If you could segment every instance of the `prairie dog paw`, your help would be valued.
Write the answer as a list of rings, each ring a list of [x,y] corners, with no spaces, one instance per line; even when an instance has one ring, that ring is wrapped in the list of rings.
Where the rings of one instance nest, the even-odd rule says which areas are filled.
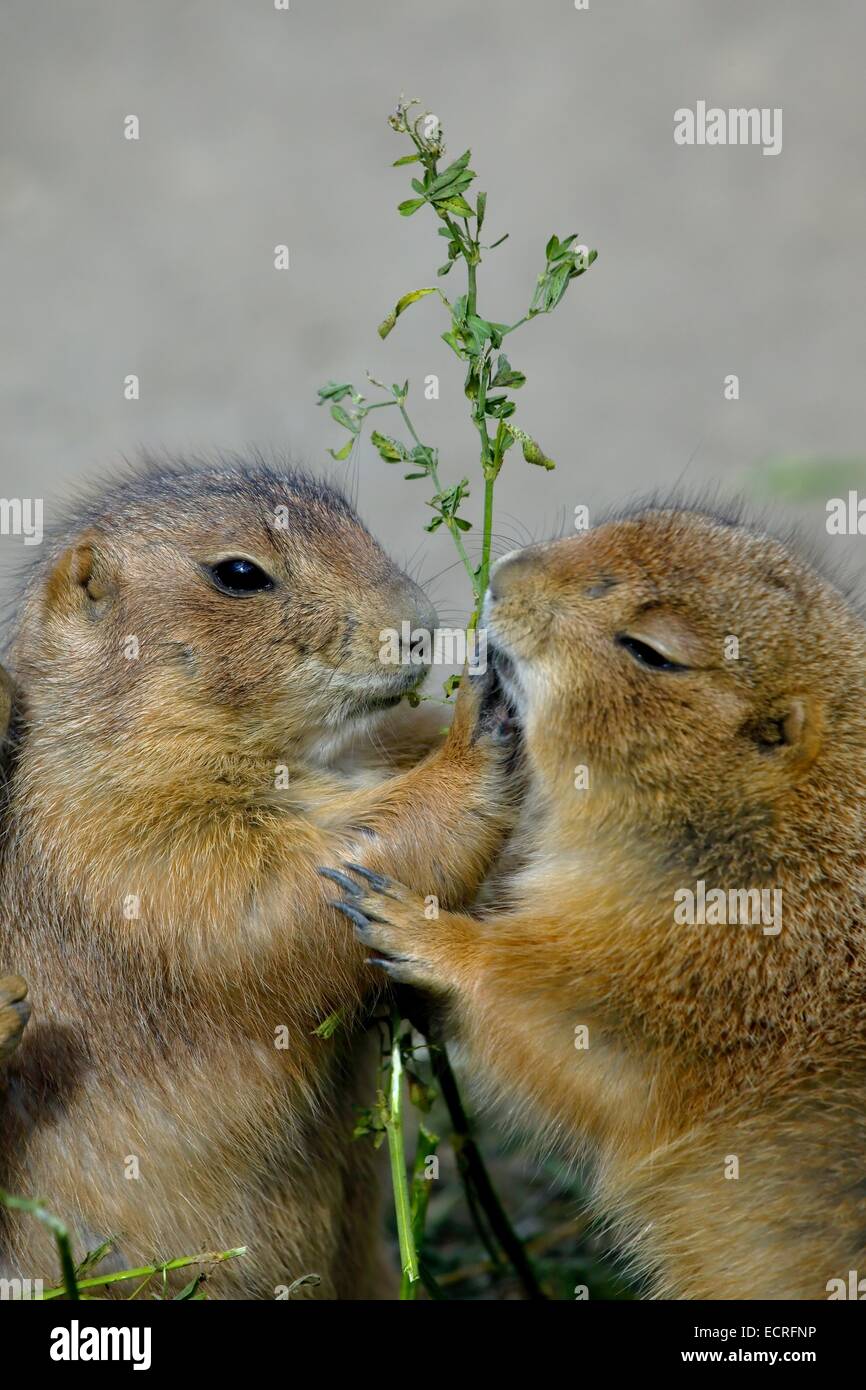
[[[30,1014],[30,1007],[26,998],[27,992],[27,983],[20,976],[1,976],[0,981],[0,1061],[10,1056],[18,1044]]]
[[[352,862],[345,862],[340,870],[320,867],[319,874],[337,886],[340,895],[330,900],[330,905],[349,919],[360,942],[378,954],[370,957],[368,963],[380,969],[395,981],[429,989],[447,988],[437,965],[437,919],[430,920],[428,901],[393,879]]]

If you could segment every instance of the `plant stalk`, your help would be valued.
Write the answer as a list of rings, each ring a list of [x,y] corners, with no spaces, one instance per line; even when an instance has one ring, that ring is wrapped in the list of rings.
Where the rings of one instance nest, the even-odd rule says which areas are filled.
[[[401,1018],[396,1013],[392,1019],[391,1040],[391,1068],[386,1126],[401,1264],[401,1300],[415,1300],[420,1274],[415,1242],[404,1146],[403,1121],[403,1067],[400,1034]]]
[[[78,1289],[90,1289],[136,1278],[146,1278],[167,1273],[194,1265],[219,1263],[246,1254],[246,1246],[222,1252],[209,1252],[187,1257],[178,1258],[159,1265],[150,1265],[88,1278],[78,1281]],[[64,1286],[45,1291],[42,1296],[44,1301],[70,1296]]]

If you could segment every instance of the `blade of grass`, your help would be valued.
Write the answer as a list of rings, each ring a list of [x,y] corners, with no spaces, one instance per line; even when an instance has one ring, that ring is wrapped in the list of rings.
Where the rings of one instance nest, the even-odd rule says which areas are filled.
[[[403,1117],[403,1066],[401,1036],[402,1019],[396,1014],[392,1021],[390,1059],[391,1066],[386,1125],[401,1266],[401,1300],[413,1300],[416,1296],[420,1275],[414,1235],[404,1144]]]
[[[0,1203],[8,1208],[26,1211],[33,1215],[53,1233],[56,1242],[63,1284],[58,1290],[54,1291],[54,1296],[63,1296],[72,1301],[79,1301],[79,1288],[86,1286],[89,1281],[78,1281],[67,1228],[61,1220],[51,1212],[38,1200],[14,1196],[0,1190]]]

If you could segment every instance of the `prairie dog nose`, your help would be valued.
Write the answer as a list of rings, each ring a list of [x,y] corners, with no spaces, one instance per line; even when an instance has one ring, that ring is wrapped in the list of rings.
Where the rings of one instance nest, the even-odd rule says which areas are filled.
[[[491,570],[489,582],[490,597],[494,601],[504,598],[512,592],[535,563],[536,555],[533,548],[512,550],[497,561]]]

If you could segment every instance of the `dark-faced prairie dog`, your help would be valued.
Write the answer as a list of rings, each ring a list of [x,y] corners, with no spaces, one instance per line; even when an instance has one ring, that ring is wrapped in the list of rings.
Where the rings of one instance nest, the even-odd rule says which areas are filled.
[[[429,890],[454,907],[472,896],[490,864],[506,823],[504,749],[479,721],[480,695],[465,686],[448,739],[417,766],[335,771],[335,755],[348,730],[370,728],[425,674],[422,666],[381,664],[382,630],[432,626],[436,618],[422,592],[390,562],[341,495],[299,474],[240,463],[194,470],[153,465],[113,485],[66,522],[28,580],[10,658],[16,685],[9,792],[0,869],[0,966],[29,980],[34,1015],[16,1052],[0,1070],[0,1187],[42,1198],[71,1227],[77,1257],[112,1237],[118,1268],[246,1245],[249,1253],[220,1267],[215,1296],[271,1297],[305,1274],[319,1275],[318,1296],[361,1298],[381,1293],[377,1185],[368,1146],[351,1143],[355,1104],[368,1104],[375,1088],[374,1038],[356,1026],[371,997],[371,974],[344,918],[327,905],[334,889],[315,872],[321,862],[344,856]],[[31,1216],[0,1210],[0,1273],[52,1279],[56,1268],[51,1238]],[[332,1038],[313,1036],[318,1023],[338,1011],[342,1023]]]
[[[492,574],[486,614],[490,650],[522,725],[530,786],[510,854],[514,870],[495,873],[490,889],[499,903],[477,917],[448,913],[428,922],[414,893],[392,882],[382,894],[360,878],[350,904],[378,918],[359,928],[365,944],[386,953],[389,973],[439,994],[470,1073],[499,1108],[589,1168],[595,1211],[610,1221],[651,1295],[685,1298],[828,1298],[848,1286],[851,1271],[866,1272],[866,628],[842,594],[775,539],[708,515],[672,510],[649,510],[504,558]]]

